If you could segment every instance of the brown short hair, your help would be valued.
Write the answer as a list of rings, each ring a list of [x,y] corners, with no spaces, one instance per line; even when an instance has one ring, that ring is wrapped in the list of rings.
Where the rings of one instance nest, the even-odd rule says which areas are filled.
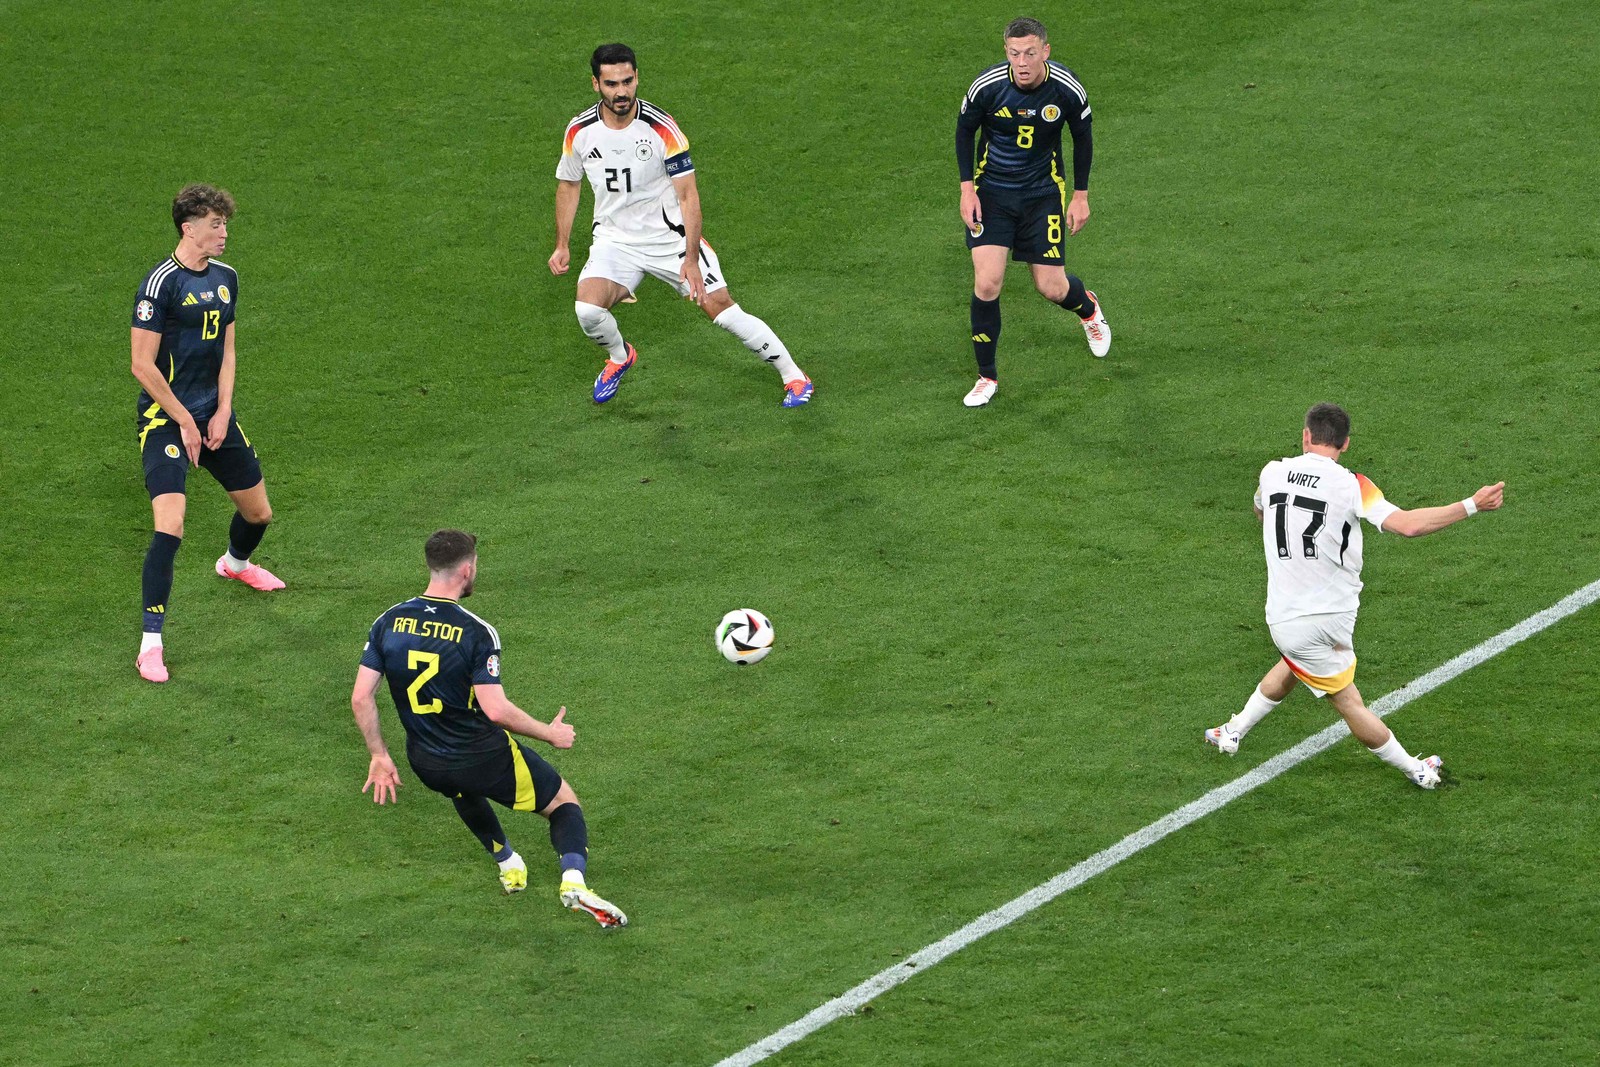
[[[477,535],[454,529],[441,529],[432,534],[425,544],[425,558],[431,572],[441,573],[449,570],[476,556]]]
[[[1347,443],[1350,435],[1351,419],[1347,412],[1336,404],[1323,402],[1313,405],[1305,416],[1305,428],[1311,432],[1311,444],[1343,448]]]
[[[228,220],[235,211],[235,202],[230,193],[223,189],[205,183],[191,183],[183,188],[174,199],[172,207],[173,222],[181,235],[184,222],[203,218],[213,212]]]
[[[1033,18],[1021,17],[1014,20],[1008,24],[1003,36],[1006,40],[1035,36],[1039,38],[1042,43],[1048,43],[1048,35],[1045,26],[1039,21]]]

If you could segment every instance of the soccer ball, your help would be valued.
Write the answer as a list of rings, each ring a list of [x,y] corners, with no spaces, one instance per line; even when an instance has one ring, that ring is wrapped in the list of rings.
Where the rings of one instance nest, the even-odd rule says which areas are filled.
[[[758,662],[770,653],[774,639],[774,630],[771,622],[765,615],[752,609],[737,609],[727,613],[715,628],[714,643],[723,656],[732,663],[742,665]]]

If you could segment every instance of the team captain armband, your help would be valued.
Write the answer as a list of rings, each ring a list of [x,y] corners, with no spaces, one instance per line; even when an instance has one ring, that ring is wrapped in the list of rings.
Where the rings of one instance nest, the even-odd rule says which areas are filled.
[[[691,173],[694,169],[690,154],[687,150],[664,160],[665,172],[669,178]]]

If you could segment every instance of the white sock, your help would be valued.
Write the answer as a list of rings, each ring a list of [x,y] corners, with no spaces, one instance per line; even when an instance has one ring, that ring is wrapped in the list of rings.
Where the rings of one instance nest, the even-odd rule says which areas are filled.
[[[163,648],[162,634],[158,633],[152,633],[146,632],[142,634],[140,653],[141,657],[146,652],[152,648]]]
[[[240,560],[233,556],[230,548],[222,558],[224,564],[232,573],[237,574],[241,573],[250,566],[248,560]]]
[[[519,854],[514,851],[510,857],[503,861],[498,861],[498,867],[503,872],[509,869],[524,867],[525,865]]]
[[[1391,730],[1389,738],[1382,746],[1368,750],[1386,763],[1408,774],[1414,773],[1421,767],[1421,761],[1408,753]]]
[[[1282,701],[1272,701],[1265,697],[1258,686],[1246,703],[1243,709],[1229,720],[1230,724],[1241,738]]]
[[[626,346],[615,318],[608,309],[582,301],[576,301],[574,306],[579,323],[584,332],[599,346],[606,349],[610,360],[619,364],[626,362],[627,356]]]
[[[803,380],[806,376],[795,363],[786,347],[767,324],[761,319],[746,312],[736,303],[726,309],[713,320],[715,324],[733,334],[751,351],[776,368],[785,384],[795,381]]]
[[[586,888],[586,884],[583,872],[573,869],[562,871],[561,880],[563,884],[573,884]]]

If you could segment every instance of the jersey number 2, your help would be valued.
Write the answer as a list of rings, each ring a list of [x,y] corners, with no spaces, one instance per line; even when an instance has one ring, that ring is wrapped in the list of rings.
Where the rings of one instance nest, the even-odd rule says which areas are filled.
[[[1326,518],[1326,502],[1318,499],[1296,495],[1293,499],[1293,506],[1311,513],[1311,520],[1302,532],[1303,557],[1309,559],[1317,558],[1315,538],[1323,526]],[[1291,557],[1286,530],[1286,513],[1290,500],[1288,492],[1270,494],[1269,505],[1275,513],[1274,517],[1278,558],[1286,559]]]
[[[419,692],[421,687],[437,675],[440,667],[440,654],[408,649],[407,664],[408,669],[415,670],[420,666],[425,667],[407,689],[412,711],[416,714],[435,714],[443,711],[443,703],[436,699],[426,704],[420,702]]]
[[[606,168],[606,190],[613,192],[631,192],[631,168]],[[619,177],[623,185],[621,189],[618,185]]]

